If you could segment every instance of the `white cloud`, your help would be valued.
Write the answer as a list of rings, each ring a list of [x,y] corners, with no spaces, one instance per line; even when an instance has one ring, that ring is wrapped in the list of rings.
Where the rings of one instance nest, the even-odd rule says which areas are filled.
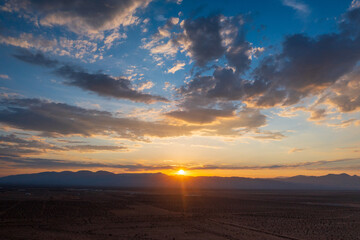
[[[299,14],[303,16],[305,16],[309,15],[311,11],[308,5],[305,4],[300,1],[296,0],[282,0],[283,5],[284,5],[293,9]]]
[[[159,45],[155,47],[150,49],[151,54],[162,54],[166,56],[175,56],[178,50],[178,47],[176,46],[169,40],[167,43]]]
[[[127,37],[128,36],[124,33],[120,33],[117,31],[115,31],[109,35],[105,38],[104,43],[107,49],[110,49],[112,46],[115,40],[122,39],[126,39]]]
[[[152,88],[154,85],[154,83],[150,81],[146,81],[148,82],[141,82],[143,83],[139,84],[138,89],[139,91],[143,91],[143,90]]]
[[[174,74],[175,72],[184,68],[185,64],[184,62],[177,62],[172,68],[168,69],[167,73],[172,73]]]
[[[56,39],[50,40],[46,39],[41,36],[37,36],[37,37],[30,33],[22,33],[18,38],[16,37],[6,36],[0,35],[0,43],[3,44],[10,45],[14,46],[28,49],[31,48],[35,48],[44,51],[51,51],[56,47],[57,43]]]

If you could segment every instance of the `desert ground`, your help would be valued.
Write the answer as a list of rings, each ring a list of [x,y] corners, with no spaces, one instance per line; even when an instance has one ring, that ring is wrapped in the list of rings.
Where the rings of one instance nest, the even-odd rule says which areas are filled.
[[[261,240],[294,239],[360,239],[360,193],[348,191],[256,191],[222,190],[118,189],[27,188],[3,187],[0,191],[0,235],[2,240],[13,239],[145,239],[182,239],[186,240],[195,239],[219,240],[224,239],[257,239]]]

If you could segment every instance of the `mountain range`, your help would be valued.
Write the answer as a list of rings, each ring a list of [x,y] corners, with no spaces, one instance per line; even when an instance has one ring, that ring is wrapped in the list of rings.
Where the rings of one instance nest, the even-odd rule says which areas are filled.
[[[216,189],[251,189],[258,190],[262,189],[277,190],[308,190],[360,190],[360,177],[355,175],[351,176],[347,174],[330,174],[322,176],[298,176],[282,178],[255,178],[233,177],[213,177],[171,176],[160,173],[137,173],[119,174],[103,171],[94,172],[88,171],[79,171],[77,172],[67,171],[61,172],[45,172],[30,174],[13,175],[0,178],[0,186],[36,186],[59,187],[107,187],[130,188],[179,188],[185,184],[187,188]]]

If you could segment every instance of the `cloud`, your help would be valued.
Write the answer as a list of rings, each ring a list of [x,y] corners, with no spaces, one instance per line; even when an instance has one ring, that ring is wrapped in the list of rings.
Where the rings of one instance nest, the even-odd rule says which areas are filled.
[[[34,54],[27,50],[23,49],[20,49],[17,54],[13,54],[14,57],[24,62],[36,65],[38,65],[51,68],[55,67],[60,63],[56,60],[53,60],[44,56],[43,54],[39,52],[35,54]]]
[[[0,79],[4,79],[7,80],[11,79],[8,75],[4,74],[0,74]]]
[[[26,49],[33,48],[44,51],[53,51],[56,47],[58,43],[57,40],[49,40],[44,38],[40,36],[34,36],[33,34],[29,33],[23,33],[18,37],[5,36],[0,34],[0,43],[3,44],[10,45],[23,48]]]
[[[300,15],[306,16],[310,14],[311,10],[310,10],[309,6],[298,0],[282,0],[283,5],[284,5],[293,9]]]
[[[311,115],[309,119],[309,120],[314,121],[323,120],[326,116],[326,109],[315,109],[311,111]]]
[[[274,131],[263,130],[261,131],[257,129],[254,133],[253,135],[250,135],[252,138],[260,140],[281,140],[286,137],[285,136],[283,133]]]
[[[137,23],[138,18],[134,15],[138,9],[146,7],[151,0],[124,0],[120,1],[114,0],[95,1],[77,0],[40,1],[34,0],[10,0],[1,8],[10,12],[18,12],[22,15],[29,14],[36,18],[40,24],[40,25],[49,27],[58,26],[63,26],[73,32],[80,34],[94,35],[99,34],[107,30],[112,30],[121,27]]]
[[[338,128],[343,128],[351,126],[352,124],[357,125],[359,125],[360,121],[360,120],[354,118],[350,118],[352,119],[343,120],[339,122],[335,123],[327,123],[327,126]]]
[[[102,57],[103,51],[100,47],[99,49],[99,44],[93,41],[88,40],[84,39],[71,39],[63,37],[60,37],[58,41],[58,45],[56,49],[54,49],[51,53],[60,55],[61,56],[66,56],[73,57],[79,59],[88,59],[89,62],[93,62],[97,59],[101,59]],[[104,45],[106,48],[110,48],[113,43],[111,42],[107,42],[110,40],[106,37],[104,41]],[[108,35],[111,36],[112,34]]]
[[[234,116],[234,109],[220,109],[222,110],[217,109],[195,108],[194,109],[186,110],[183,111],[179,110],[172,111],[165,114],[167,116],[182,120],[191,123],[195,123],[199,124],[210,123],[214,121],[218,118],[221,117],[221,118],[232,117]]]
[[[82,152],[110,151],[127,151],[128,148],[124,146],[102,145],[76,144],[68,145],[58,144],[45,141],[43,138],[37,137],[21,137],[15,134],[6,135],[0,136],[0,156],[15,156],[20,157],[26,155],[37,155],[49,152],[77,151]],[[69,144],[70,142],[66,142]]]
[[[261,113],[258,109],[252,109],[246,108],[241,111],[233,118],[225,119],[221,120],[219,125],[214,125],[213,127],[209,127],[210,130],[209,133],[221,136],[231,136],[242,135],[252,130],[254,134],[259,135],[256,133],[262,133],[258,131],[259,127],[266,125],[266,116]]]
[[[358,110],[360,107],[360,98],[359,94],[360,88],[360,69],[356,68],[354,71],[344,76],[331,87],[331,92],[325,97],[331,105],[337,107],[339,111],[344,112],[352,112]]]
[[[180,23],[180,33],[177,28],[173,29],[180,22],[177,17],[175,22],[172,17],[164,26],[158,28],[158,31],[151,37],[151,41],[144,43],[143,48],[150,50],[151,54],[161,54],[167,57],[176,55],[178,51],[184,52],[194,60],[197,67],[203,67],[210,62],[219,59],[224,56],[226,57],[230,66],[235,67],[237,72],[242,73],[250,68],[251,56],[256,56],[264,49],[260,48],[253,48],[249,42],[245,41],[244,33],[242,26],[246,18],[245,16],[226,17],[222,15],[211,15],[211,16],[185,20]],[[169,40],[164,41],[165,38]]]
[[[288,153],[292,153],[301,152],[305,150],[304,148],[293,148],[289,150]]]
[[[183,0],[165,0],[168,2],[173,2],[179,5],[181,4]]]
[[[55,146],[55,145],[47,143],[39,139],[33,138],[30,139],[22,138],[17,137],[15,134],[9,134],[11,135],[6,135],[0,136],[0,155],[3,156],[20,156],[29,154],[33,155],[34,154],[39,154],[43,153],[47,150],[60,150],[60,148]]]
[[[250,44],[244,40],[244,36],[239,26],[235,37],[230,37],[225,54],[229,67],[211,66],[215,69],[211,75],[205,75],[201,72],[194,75],[193,79],[178,89],[178,93],[183,97],[180,107],[189,106],[208,106],[225,102],[240,101],[249,107],[256,108],[269,108],[277,106],[284,107],[297,104],[302,100],[311,96],[324,97],[323,104],[331,104],[337,106],[341,112],[349,112],[359,110],[360,96],[356,93],[360,90],[357,64],[360,59],[360,32],[356,29],[360,21],[360,8],[352,8],[342,16],[339,26],[339,31],[335,33],[324,34],[314,37],[310,37],[304,34],[295,34],[287,36],[282,43],[282,51],[277,54],[268,55],[261,60],[257,67],[244,77],[250,63],[249,52],[252,48]],[[320,120],[326,116],[325,107],[310,109],[312,113],[310,120]],[[233,29],[227,33],[231,36],[237,30]],[[225,27],[232,29],[232,21]],[[205,62],[211,59],[204,57],[201,61]],[[210,68],[204,68],[203,72],[208,71]],[[237,45],[241,51],[237,53]],[[231,57],[231,53],[239,54]],[[193,25],[200,27],[201,23]]]
[[[102,50],[98,48],[98,43],[83,39],[78,39],[74,40],[63,37],[61,37],[58,39],[47,39],[40,35],[36,36],[30,33],[22,33],[16,37],[8,36],[4,36],[0,34],[0,43],[13,46],[18,47],[25,49],[33,49],[44,52],[48,52],[62,56],[66,56],[73,57],[79,59],[89,58],[89,61],[93,61],[98,58],[101,58],[102,54]],[[103,43],[109,48],[112,43]],[[107,41],[107,38],[104,40]]]
[[[213,16],[206,18],[202,17],[194,20],[184,20],[183,24],[184,32],[178,41],[182,42],[192,58],[194,59],[199,66],[204,66],[208,62],[219,58],[225,53],[225,48],[222,44],[222,40],[220,32],[221,30],[220,20],[221,16]]]
[[[151,0],[123,0],[119,1],[113,0],[95,1],[77,0],[71,1],[67,0],[51,1],[23,0],[7,0],[0,4],[0,10],[15,14],[35,25],[36,29],[41,30],[40,34],[35,31],[28,33],[24,32],[16,36],[9,36],[0,34],[0,43],[27,49],[34,49],[62,56],[67,56],[79,59],[84,59],[88,62],[93,62],[102,58],[105,51],[109,49],[114,45],[121,43],[123,39],[127,38],[125,31],[127,26],[133,25],[139,23],[139,18],[135,16],[136,12],[147,7]],[[63,27],[72,32],[67,32],[60,28],[62,35],[53,35],[50,40],[48,34],[48,27]]]
[[[151,54],[162,54],[166,56],[175,56],[178,51],[178,47],[174,44],[172,40],[169,40],[168,42],[158,45],[157,45],[153,47],[152,46],[147,44],[143,46],[144,48],[149,49],[150,49]]]
[[[230,101],[234,101],[241,100],[244,92],[238,77],[233,68],[226,68],[216,67],[212,76],[197,75],[187,83],[181,87],[177,88],[177,92],[182,98],[180,102],[179,107],[185,110],[189,110],[202,108],[211,109],[211,108],[227,110],[227,108],[237,109]]]
[[[146,89],[150,89],[155,85],[154,83],[150,81],[145,81],[147,82],[143,82],[139,84],[138,89],[140,91],[142,91]]]
[[[173,42],[182,47],[195,62],[198,67],[203,67],[211,61],[219,59],[223,56],[225,56],[229,65],[235,68],[237,73],[243,73],[248,69],[251,62],[251,56],[257,51],[252,48],[250,43],[245,40],[245,34],[243,29],[243,25],[246,20],[247,16],[240,15],[233,17],[226,17],[222,15],[213,15],[215,16],[202,17],[195,19],[190,19],[184,20],[181,24],[183,32],[174,36],[173,38]]]
[[[232,68],[225,68],[217,67],[214,71],[212,76],[196,76],[186,85],[179,88],[179,92],[187,97],[195,96],[199,95],[209,100],[214,99],[237,100],[241,100],[243,90],[241,87],[241,83],[239,79]]]
[[[211,15],[211,16],[185,20],[180,23],[181,33],[176,32],[170,33],[173,24],[168,24],[158,29],[158,33],[154,34],[152,38],[153,40],[145,45],[145,48],[150,49],[152,54],[175,55],[180,48],[195,61],[195,66],[201,69],[188,84],[176,89],[181,99],[178,105],[179,109],[171,111],[165,114],[166,116],[178,119],[193,124],[203,124],[212,123],[221,118],[234,117],[234,112],[236,108],[233,104],[226,104],[227,101],[234,101],[242,99],[244,92],[242,88],[242,80],[239,76],[249,70],[251,62],[251,58],[262,51],[257,48],[253,48],[251,44],[245,40],[245,36],[243,27],[246,17],[241,15],[233,17],[227,17],[220,15]],[[228,67],[221,67],[214,65],[209,67],[205,66],[210,62],[214,61],[223,57],[226,59]],[[186,64],[178,62],[175,66],[167,71],[173,73]],[[210,69],[215,68],[214,72],[212,76],[204,76],[200,73]],[[169,38],[167,42],[157,45],[158,39]]]
[[[177,62],[172,68],[168,69],[167,73],[173,73],[173,74],[178,71],[184,68],[185,64],[184,62]]]
[[[167,102],[168,100],[163,97],[144,93],[134,90],[131,85],[131,81],[123,77],[118,77],[116,78],[106,74],[100,73],[89,73],[82,69],[76,68],[69,65],[65,65],[55,70],[55,74],[56,74],[68,80],[64,81],[67,85],[76,86],[84,90],[90,91],[95,93],[101,96],[114,98],[121,99],[127,99],[136,102],[152,103],[158,101]]]
[[[167,91],[168,90],[174,90],[175,89],[175,85],[170,83],[171,82],[165,82],[164,85],[163,90]]]
[[[115,136],[132,140],[146,140],[146,137],[172,137],[188,135],[195,129],[194,127],[169,125],[163,122],[151,122],[143,121],[131,118],[122,118],[114,117],[110,112],[95,110],[91,110],[73,106],[62,103],[58,103],[37,99],[3,99],[0,103],[2,107],[0,111],[0,122],[20,129],[39,132],[46,136],[67,135],[74,135],[89,136],[97,134],[102,135],[109,135],[114,134]]]
[[[53,137],[79,135],[85,137],[96,135],[104,135],[136,141],[149,141],[149,138],[158,138],[188,136],[195,134],[210,136],[215,136],[238,137],[248,133],[255,138],[263,138],[260,136],[275,136],[271,139],[278,139],[279,134],[271,132],[261,131],[258,128],[266,125],[266,116],[260,113],[260,111],[255,109],[243,109],[232,117],[226,118],[219,118],[218,121],[211,125],[193,124],[191,125],[180,123],[175,124],[167,121],[148,121],[127,117],[117,117],[109,112],[105,111],[86,109],[62,103],[57,103],[45,100],[33,99],[12,98],[0,100],[0,123],[19,129],[38,132],[42,136]],[[190,120],[197,123],[200,121],[195,118]]]
[[[102,73],[89,73],[79,67],[62,63],[60,67],[56,68],[53,73],[66,79],[65,84],[78,87],[84,90],[92,92],[105,97],[110,97],[120,99],[127,99],[136,102],[152,103],[158,101],[168,102],[166,98],[159,96],[144,93],[134,90],[130,80],[123,77],[115,77]],[[32,64],[44,66],[49,68],[53,68],[60,65],[58,61],[47,58],[41,53],[34,54],[29,51],[24,50],[19,53],[14,55],[19,60]]]
[[[8,157],[0,156],[0,162],[7,165],[7,167],[41,169],[47,168],[46,169],[72,168],[70,169],[79,168],[83,169],[96,168],[106,168],[123,169],[127,171],[136,171],[170,169],[175,168],[170,166],[153,165],[131,164],[109,164],[101,162],[92,162],[76,161],[56,159],[38,158],[31,158],[21,157],[23,158],[15,157]]]
[[[117,31],[112,31],[114,32],[109,35],[104,39],[104,43],[107,49],[110,49],[116,40],[121,39],[126,39],[127,37],[128,36],[124,33],[121,33],[121,34]]]
[[[292,105],[297,103],[303,98],[312,94],[315,95],[332,85],[343,76],[353,71],[354,68],[360,59],[359,55],[360,51],[360,36],[354,37],[350,37],[344,30],[349,28],[357,23],[351,16],[355,14],[353,11],[359,11],[359,8],[348,12],[344,16],[344,20],[339,26],[341,30],[339,33],[325,34],[312,38],[302,34],[297,34],[286,37],[283,43],[283,51],[277,55],[265,58],[253,73],[254,81],[250,86],[260,97],[251,96],[257,105],[264,105],[263,99],[276,95],[280,96],[270,105],[265,106],[273,106],[277,104]]]
[[[178,48],[171,39],[166,42],[166,43],[162,40],[167,39],[169,39],[171,36],[170,30],[174,27],[179,24],[179,18],[176,18],[172,17],[167,20],[166,24],[160,27],[158,27],[157,32],[151,36],[150,41],[146,42],[149,39],[143,39],[144,44],[143,42],[142,48],[150,50],[150,53],[153,55],[162,54],[166,56],[175,56],[178,50]]]
[[[94,145],[84,144],[82,145],[70,145],[64,146],[64,150],[68,151],[72,150],[82,152],[88,152],[105,151],[127,151],[128,149],[127,147],[123,146],[104,145]]]

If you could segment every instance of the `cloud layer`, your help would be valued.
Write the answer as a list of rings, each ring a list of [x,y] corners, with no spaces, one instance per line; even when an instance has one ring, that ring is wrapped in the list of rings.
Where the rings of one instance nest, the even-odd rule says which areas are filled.
[[[55,26],[66,26],[69,30],[79,34],[97,34],[107,30],[111,30],[123,26],[127,26],[136,23],[137,19],[134,15],[137,9],[146,7],[151,0],[123,0],[119,1],[115,0],[94,1],[78,0],[41,1],[35,0],[7,0],[1,9],[4,11],[13,12],[17,12],[20,14],[30,14],[34,16],[41,25],[50,27]]]

